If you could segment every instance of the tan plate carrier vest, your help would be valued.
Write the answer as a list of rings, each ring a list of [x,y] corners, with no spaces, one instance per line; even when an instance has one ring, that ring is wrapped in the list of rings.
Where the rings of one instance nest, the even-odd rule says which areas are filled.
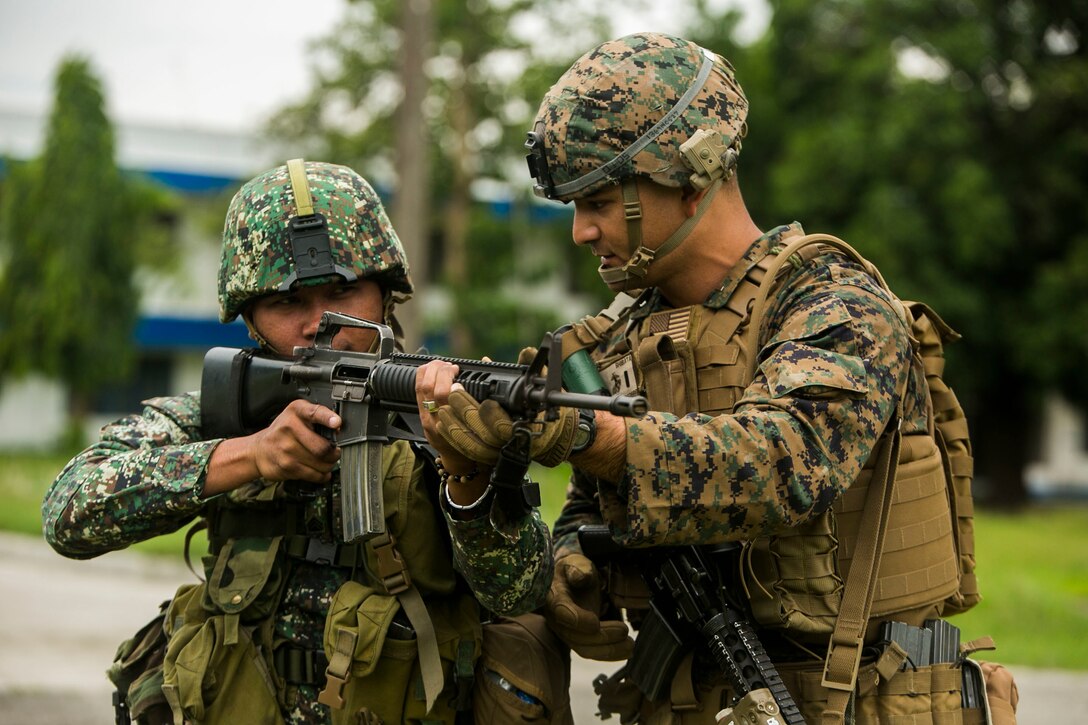
[[[786,631],[801,642],[828,642],[822,685],[829,689],[829,708],[841,719],[855,685],[865,636],[888,618],[920,626],[925,618],[969,609],[979,598],[974,575],[973,512],[970,488],[972,462],[966,424],[957,400],[941,379],[943,342],[959,337],[923,304],[899,302],[889,290],[912,334],[916,364],[924,366],[933,404],[927,433],[901,435],[896,414],[859,477],[830,510],[793,529],[745,543],[743,578],[757,624]],[[833,247],[854,259],[887,290],[880,273],[845,242],[827,234],[786,239],[787,247],[758,261],[720,310],[698,305],[652,313],[627,333],[627,350],[596,361],[605,381],[616,392],[637,389],[647,395],[651,410],[715,415],[730,413],[755,375],[759,328],[769,296],[793,270]],[[593,350],[627,320],[633,300],[623,294],[608,310],[575,324],[564,338],[564,358],[577,350]]]

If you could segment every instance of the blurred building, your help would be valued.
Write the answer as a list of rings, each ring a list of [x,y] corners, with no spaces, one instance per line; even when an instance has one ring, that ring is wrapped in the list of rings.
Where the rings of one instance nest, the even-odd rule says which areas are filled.
[[[126,383],[101,392],[94,402],[95,414],[89,424],[95,431],[102,423],[139,408],[139,402],[147,397],[199,389],[203,354],[212,346],[246,346],[252,343],[242,322],[224,326],[218,322],[215,285],[220,244],[214,232],[183,214],[173,221],[182,269],[173,274],[141,275],[142,307],[134,338],[139,352],[135,374]],[[143,172],[184,198],[209,197],[225,194],[259,171],[279,163],[274,150],[249,135],[193,129],[127,125],[115,127],[118,165],[124,170]],[[66,425],[67,398],[63,387],[38,375],[16,380],[5,378],[0,389],[0,448],[42,448],[54,443]],[[46,122],[41,115],[0,109],[0,158],[26,160],[39,155]]]

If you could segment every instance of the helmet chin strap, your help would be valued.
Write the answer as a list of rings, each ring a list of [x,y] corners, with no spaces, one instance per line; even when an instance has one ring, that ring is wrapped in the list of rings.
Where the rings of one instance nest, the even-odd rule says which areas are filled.
[[[599,267],[598,271],[602,279],[610,288],[627,291],[644,287],[643,283],[651,263],[674,250],[687,238],[709,206],[712,199],[723,183],[723,179],[719,177],[710,183],[694,214],[683,222],[655,251],[642,244],[642,213],[635,176],[628,176],[621,183],[625,216],[628,233],[630,257],[622,267]]]

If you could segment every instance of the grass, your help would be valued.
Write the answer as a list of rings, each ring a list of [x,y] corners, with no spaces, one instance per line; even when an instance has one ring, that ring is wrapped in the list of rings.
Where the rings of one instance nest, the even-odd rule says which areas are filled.
[[[66,463],[66,459],[47,455],[28,455],[0,453],[0,499],[5,502],[0,508],[0,530],[42,536],[41,511],[42,499],[50,484]],[[131,549],[145,553],[155,555],[181,556],[184,549],[185,530],[136,544]],[[194,539],[193,549],[197,559],[206,539]]]
[[[971,611],[951,619],[961,629],[965,640],[991,634],[1000,648],[994,653],[982,653],[979,658],[1026,666],[1088,671],[1088,650],[1083,643],[1088,640],[1088,506],[1081,504],[1035,505],[1015,514],[983,510],[976,513],[976,545],[982,602]],[[45,490],[66,461],[53,456],[0,454],[0,529],[41,536],[40,506]],[[543,519],[551,525],[558,513],[565,493],[568,468],[562,465],[555,469],[534,468],[533,477],[541,483]],[[154,555],[180,556],[185,532],[138,544],[135,549]]]

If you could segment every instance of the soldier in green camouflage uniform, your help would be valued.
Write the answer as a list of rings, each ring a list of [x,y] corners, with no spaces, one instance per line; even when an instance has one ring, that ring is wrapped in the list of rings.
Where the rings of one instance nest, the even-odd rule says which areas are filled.
[[[578,59],[544,97],[527,144],[537,194],[574,204],[573,242],[600,259],[600,275],[615,292],[633,294],[606,312],[575,325],[571,347],[589,351],[611,392],[647,394],[652,412],[637,421],[598,412],[579,435],[550,435],[551,444],[534,450],[537,459],[570,460],[575,473],[553,535],[557,569],[544,612],[555,632],[583,657],[624,660],[633,652],[628,627],[609,604],[601,571],[581,553],[576,535],[579,524],[606,523],[614,540],[630,548],[742,541],[756,555],[790,536],[823,527],[813,541],[833,541],[831,510],[862,472],[896,413],[905,434],[926,431],[926,393],[923,372],[913,364],[909,330],[900,305],[871,269],[831,247],[811,247],[783,265],[753,335],[746,329],[755,289],[779,251],[805,234],[797,222],[762,231],[749,216],[735,172],[749,105],[728,61],[680,38],[646,32],[604,43]],[[801,588],[827,586],[828,612],[807,612],[778,624],[773,654],[789,661],[823,657],[841,592],[841,574],[832,563],[826,571],[799,575]],[[710,722],[729,699],[714,666],[695,666],[696,702],[637,702],[621,706],[627,722]],[[469,457],[484,461],[501,441],[485,424],[487,410],[457,390],[439,412],[441,432]],[[636,623],[646,602],[634,586],[626,593],[606,590]],[[747,582],[770,587],[774,613],[783,609],[775,577]],[[927,605],[923,616],[935,616],[936,607]]]
[[[250,638],[258,645],[246,666],[260,675],[253,682],[216,663],[230,647],[195,652],[208,667],[208,675],[186,690],[193,657],[167,649],[166,674],[117,665],[111,676],[127,685],[137,675],[157,676],[167,686],[129,690],[130,716],[148,723],[164,716],[164,691],[178,718],[207,722],[451,722],[466,705],[481,644],[481,606],[496,615],[515,615],[540,606],[552,572],[547,530],[535,512],[515,522],[491,515],[490,498],[469,507],[461,490],[488,476],[487,469],[466,476],[469,463],[431,432],[448,470],[442,485],[428,462],[403,440],[387,447],[383,456],[388,527],[399,537],[380,554],[378,544],[340,545],[338,448],[314,430],[318,425],[334,429],[341,423],[331,409],[296,399],[265,430],[238,439],[209,439],[202,433],[199,392],[148,400],[144,411],[104,427],[100,441],[75,457],[58,476],[43,500],[43,529],[48,542],[65,557],[89,558],[202,521],[208,528],[212,551],[204,560],[207,585],[182,587],[164,623],[172,649],[195,631],[220,633],[227,645]],[[413,291],[404,251],[376,193],[360,175],[345,167],[297,160],[253,178],[235,195],[227,214],[219,282],[220,318],[226,323],[240,315],[266,352],[290,355],[294,347],[312,345],[320,313],[328,309],[395,325],[394,307]],[[428,691],[424,664],[396,679],[395,666],[382,658],[372,676],[348,678],[346,709],[319,704],[329,652],[325,640],[330,608],[350,591],[387,606],[380,637],[425,640],[420,622],[437,632],[440,693]],[[326,221],[329,242],[296,259],[287,229],[296,219]],[[386,591],[374,576],[387,573],[378,557],[392,552],[408,585]],[[343,330],[333,342],[340,350],[370,350],[373,330]],[[217,602],[239,578],[256,575],[257,585]],[[427,611],[397,611],[412,592],[420,592]],[[433,383],[420,376],[416,391],[420,401],[432,394]],[[359,641],[372,635],[359,608]],[[424,718],[423,695],[438,701]],[[476,582],[475,596],[457,572]]]

